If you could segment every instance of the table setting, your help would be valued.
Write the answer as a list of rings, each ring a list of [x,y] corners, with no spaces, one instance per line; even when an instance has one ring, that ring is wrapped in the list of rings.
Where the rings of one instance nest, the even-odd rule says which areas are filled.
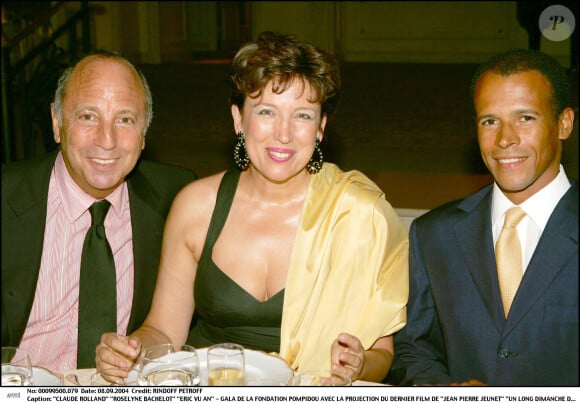
[[[246,349],[239,345],[231,343],[224,343],[200,349],[185,345],[178,348],[170,344],[152,346],[144,350],[125,381],[125,386],[386,386],[378,383],[351,380],[325,371],[295,373],[284,360],[275,355],[251,349]],[[17,356],[15,351],[3,349],[18,349],[3,347],[2,374],[2,386],[10,385],[31,386],[113,386],[99,374],[95,368],[69,370],[58,373],[53,373],[47,369],[31,365],[27,354],[21,351]],[[10,362],[15,357],[19,360]]]

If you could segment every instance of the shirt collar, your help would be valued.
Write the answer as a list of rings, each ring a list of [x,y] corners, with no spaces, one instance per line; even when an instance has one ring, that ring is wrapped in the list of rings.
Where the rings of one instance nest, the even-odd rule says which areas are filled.
[[[63,203],[63,210],[71,222],[74,222],[80,218],[97,199],[85,193],[76,183],[70,175],[67,169],[62,155],[62,151],[59,151],[54,166],[54,173],[59,196]],[[114,213],[120,218],[125,204],[128,203],[128,191],[126,182],[119,186],[110,194],[105,199],[111,203]]]
[[[526,213],[531,220],[535,222],[542,232],[546,225],[552,212],[560,200],[571,186],[564,169],[561,164],[559,172],[555,179],[539,191],[523,202],[520,206]],[[507,210],[511,207],[515,206],[504,194],[499,187],[494,181],[492,199],[492,226],[495,226],[502,218]]]

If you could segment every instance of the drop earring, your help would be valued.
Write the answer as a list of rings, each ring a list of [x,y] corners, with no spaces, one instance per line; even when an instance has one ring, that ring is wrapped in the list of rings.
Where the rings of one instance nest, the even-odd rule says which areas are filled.
[[[311,174],[316,174],[321,170],[323,162],[323,156],[322,152],[320,148],[320,139],[315,139],[315,145],[313,154],[311,158],[306,165],[307,171]],[[318,158],[315,160],[316,156]]]
[[[234,149],[234,161],[236,166],[242,171],[246,169],[249,165],[250,161],[246,150],[245,139],[245,134],[241,131],[237,133],[237,140]]]

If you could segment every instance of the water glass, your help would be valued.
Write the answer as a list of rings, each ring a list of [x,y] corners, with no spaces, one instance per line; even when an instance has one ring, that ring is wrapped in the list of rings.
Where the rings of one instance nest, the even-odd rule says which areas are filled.
[[[14,347],[2,347],[2,362],[1,385],[4,386],[28,386],[32,385],[32,368],[30,359],[28,353],[22,349]]]
[[[168,343],[164,344],[154,345],[144,349],[140,357],[140,361],[138,365],[140,384],[148,386],[196,386],[200,384],[200,367],[198,354],[193,346],[185,345],[176,345]]]
[[[213,386],[241,386],[245,384],[245,359],[244,348],[240,345],[232,343],[224,343],[211,346],[207,352],[208,385]]]
[[[320,370],[316,371],[306,371],[297,373],[292,379],[289,385],[294,386],[351,386],[352,383],[350,377],[325,370]]]

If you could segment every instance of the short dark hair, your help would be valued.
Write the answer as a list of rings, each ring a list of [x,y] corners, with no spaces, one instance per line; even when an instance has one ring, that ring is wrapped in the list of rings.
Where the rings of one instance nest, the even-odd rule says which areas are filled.
[[[471,82],[470,92],[473,100],[477,83],[483,74],[487,72],[492,72],[503,76],[507,76],[530,71],[537,71],[543,75],[550,83],[552,90],[552,101],[554,117],[557,118],[563,111],[566,107],[570,106],[570,86],[568,76],[564,69],[556,59],[540,51],[525,49],[515,49],[496,55],[487,61],[479,66],[474,75]]]
[[[253,98],[261,96],[263,90],[270,81],[274,80],[274,90],[277,94],[284,92],[296,77],[310,84],[315,92],[315,98],[310,102],[319,102],[321,106],[321,113],[329,117],[334,113],[339,96],[340,86],[340,77],[338,64],[332,55],[312,45],[299,41],[293,36],[269,31],[261,32],[255,41],[242,46],[234,57],[229,75],[227,80],[229,101],[242,109],[246,95]]]

